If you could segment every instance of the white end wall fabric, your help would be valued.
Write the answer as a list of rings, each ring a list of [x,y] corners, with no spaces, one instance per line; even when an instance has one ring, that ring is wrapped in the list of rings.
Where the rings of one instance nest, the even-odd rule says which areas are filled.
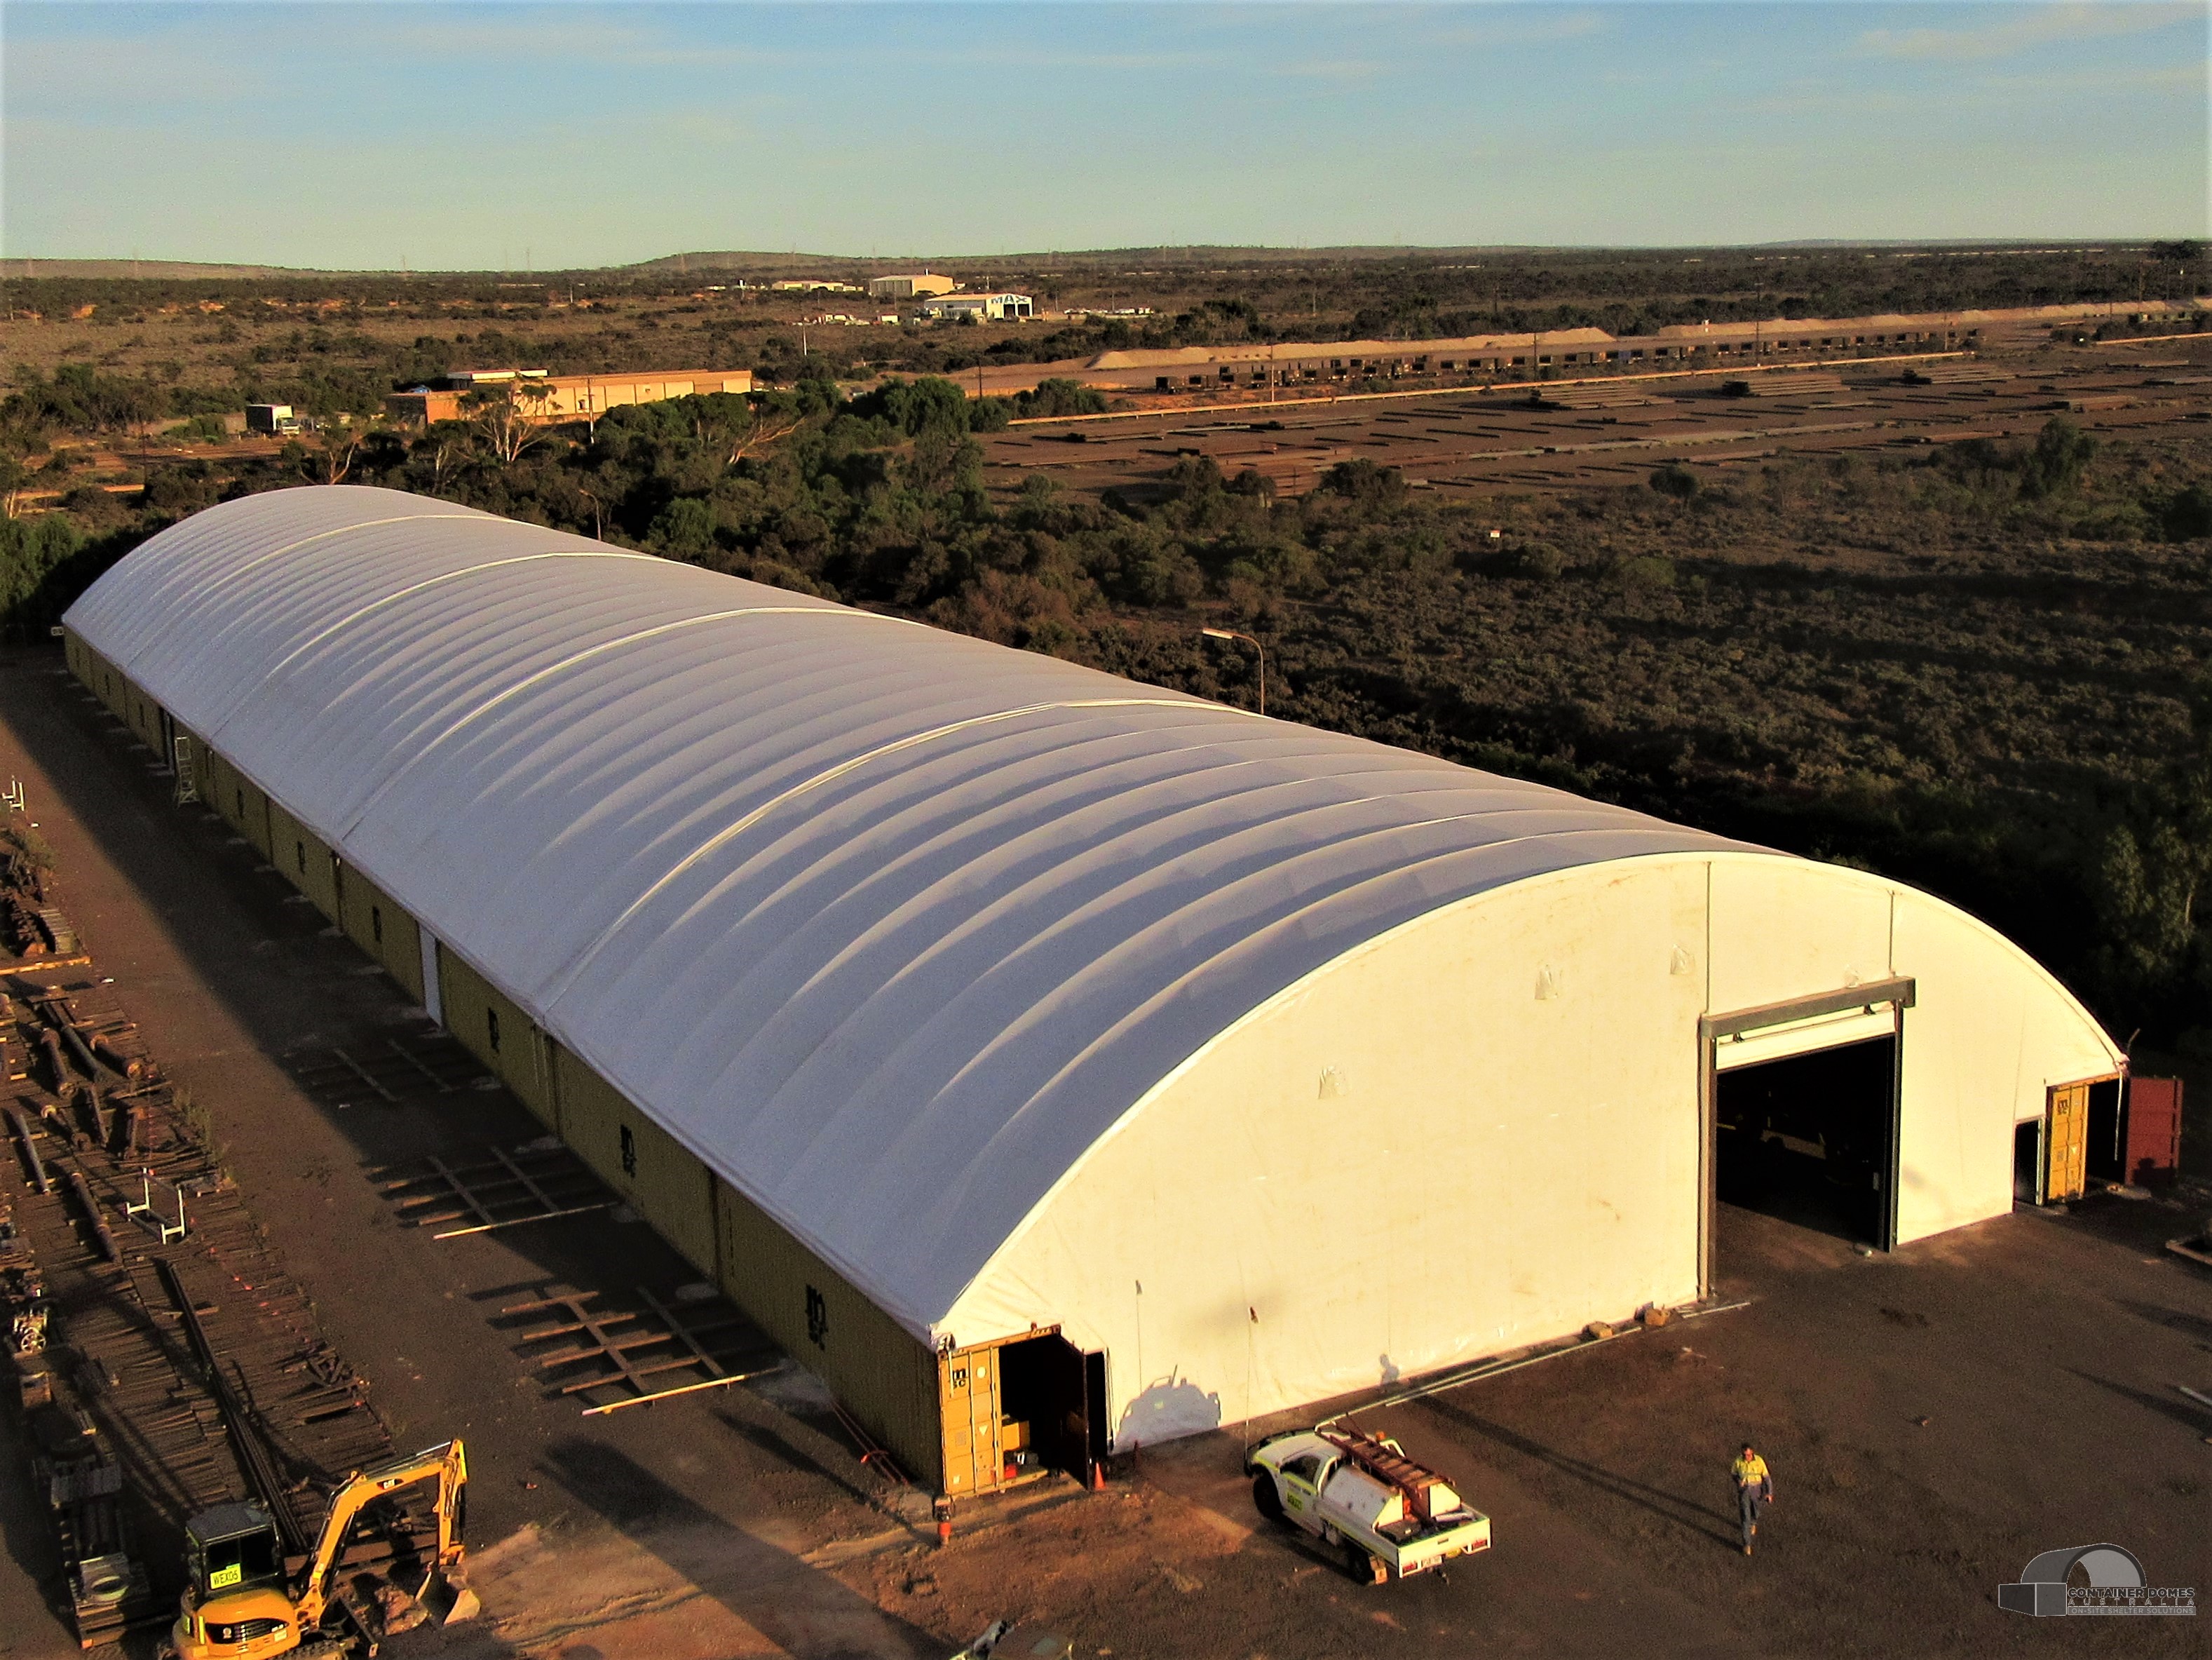
[[[264,494],[210,509],[151,538],[96,583],[68,614],[70,627],[246,773],[707,1164],[924,1341],[1044,1196],[1153,1086],[1255,1008],[1363,942],[1476,893],[1574,866],[1738,844],[1543,787],[1240,711],[1073,666],[398,492],[343,486]]]

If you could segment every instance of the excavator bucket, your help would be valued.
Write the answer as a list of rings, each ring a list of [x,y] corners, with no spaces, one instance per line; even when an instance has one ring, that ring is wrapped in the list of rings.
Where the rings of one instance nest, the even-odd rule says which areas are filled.
[[[476,1593],[467,1586],[457,1571],[432,1568],[416,1593],[416,1599],[433,1623],[441,1626],[457,1624],[474,1618],[481,1613],[481,1602]]]

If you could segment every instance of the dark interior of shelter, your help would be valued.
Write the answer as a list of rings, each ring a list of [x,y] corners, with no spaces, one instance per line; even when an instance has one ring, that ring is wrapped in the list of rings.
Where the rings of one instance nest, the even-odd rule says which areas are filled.
[[[1085,1354],[1055,1333],[1006,1345],[1000,1350],[1001,1408],[1010,1432],[1006,1437],[1008,1461],[1018,1465],[1057,1469],[1085,1480],[1091,1465],[1105,1457],[1103,1354]]]
[[[1894,1179],[1895,1037],[1883,1037],[1722,1072],[1716,1076],[1716,1174],[1717,1199],[1861,1244],[1891,1245],[1889,1189]]]
[[[2041,1191],[2040,1175],[2045,1125],[2041,1119],[2033,1119],[2015,1124],[2014,1140],[2013,1195],[2015,1203],[2036,1204]]]
[[[2124,1156],[2125,1127],[2122,1111],[2122,1091],[2120,1079],[2114,1078],[2092,1083],[2088,1087],[2086,1162],[2087,1175],[2094,1181],[2124,1182],[2130,1179]]]

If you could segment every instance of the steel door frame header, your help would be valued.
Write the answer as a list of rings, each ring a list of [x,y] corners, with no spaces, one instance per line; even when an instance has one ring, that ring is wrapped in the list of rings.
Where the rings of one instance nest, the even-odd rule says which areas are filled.
[[[1863,1006],[1869,1013],[1879,1005],[1892,1004],[1900,1010],[1916,1006],[1917,982],[1913,977],[1901,976],[1774,1005],[1699,1017],[1700,1038],[1708,1041]]]

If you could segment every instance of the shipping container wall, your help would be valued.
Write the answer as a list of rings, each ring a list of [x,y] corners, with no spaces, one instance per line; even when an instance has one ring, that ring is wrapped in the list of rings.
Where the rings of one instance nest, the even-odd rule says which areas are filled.
[[[100,690],[99,681],[104,661],[74,630],[64,629],[65,660],[73,675],[94,696],[99,696]]]
[[[423,999],[420,929],[410,915],[359,872],[341,864],[338,873],[340,924],[350,939],[378,963],[419,1005]]]
[[[943,1466],[941,1491],[949,1497],[961,1497],[1003,1487],[1003,1416],[999,1345],[992,1344],[948,1353],[937,1359]]]
[[[891,1452],[906,1473],[925,1489],[941,1492],[944,1470],[938,1357],[726,1183],[716,1183],[716,1203],[720,1224],[720,1283],[725,1294],[791,1354],[823,1379],[854,1418]]]
[[[282,875],[311,899],[326,919],[336,924],[340,919],[336,862],[329,848],[321,839],[273,800],[267,802],[270,860]]]
[[[205,794],[220,815],[266,859],[270,855],[269,804],[265,794],[217,751],[207,752]]]
[[[265,859],[272,863],[275,845],[270,822],[270,801],[265,792],[240,775],[244,806],[245,822],[242,828],[249,841]]]
[[[149,696],[133,684],[130,689],[128,724],[136,738],[164,759],[160,706]]]
[[[110,703],[136,741],[159,749],[159,707],[125,675],[111,670],[109,677],[116,692]]]
[[[235,831],[242,832],[242,813],[240,805],[234,805],[233,793],[240,781],[235,770],[215,748],[203,745],[195,734],[195,744],[200,745],[198,763],[199,790],[203,800]]]
[[[714,1180],[703,1164],[621,1094],[556,1043],[550,1045],[555,1067],[559,1131],[565,1143],[630,1203],[676,1249],[710,1278],[717,1271]]]
[[[125,707],[125,678],[105,657],[88,648],[87,654],[90,672],[88,684],[105,705],[119,719],[123,717]]]
[[[448,949],[438,952],[444,1025],[477,1059],[502,1080],[550,1129],[558,1128],[546,1042],[536,1025],[515,1004]]]

